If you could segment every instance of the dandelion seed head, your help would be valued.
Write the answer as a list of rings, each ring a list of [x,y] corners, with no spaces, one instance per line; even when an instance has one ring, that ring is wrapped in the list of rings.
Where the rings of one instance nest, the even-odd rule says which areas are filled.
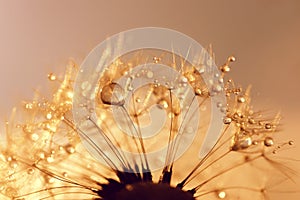
[[[119,51],[110,46],[106,48],[94,71],[80,68],[72,61],[68,64],[63,81],[51,72],[48,76],[50,82],[59,81],[60,85],[54,93],[52,99],[37,98],[30,102],[24,102],[24,110],[18,112],[25,118],[19,121],[13,118],[7,124],[7,147],[0,148],[0,173],[3,178],[0,183],[0,193],[9,199],[107,199],[131,199],[151,196],[155,199],[170,197],[180,199],[224,199],[228,198],[257,199],[265,198],[270,188],[266,183],[272,171],[281,171],[282,166],[273,161],[272,155],[293,144],[293,141],[279,143],[273,138],[279,124],[279,116],[269,117],[253,110],[250,95],[250,87],[244,90],[231,79],[227,80],[228,73],[232,70],[231,65],[236,57],[230,56],[217,73],[213,70],[214,60],[211,50],[184,55],[160,49],[138,49],[118,56]],[[220,113],[219,121],[222,126],[219,137],[215,139],[207,139],[205,133],[209,132],[211,126],[217,125],[212,119],[216,110]],[[101,71],[102,64],[111,56],[117,55],[116,59],[108,63],[106,68]],[[76,79],[78,74],[88,74],[87,80]],[[125,38],[119,37],[117,47],[121,48]],[[92,152],[84,146],[88,141],[93,147]],[[200,61],[196,65],[188,59],[191,54],[194,60]],[[157,149],[164,149],[157,153]],[[169,67],[166,71],[163,66]]]

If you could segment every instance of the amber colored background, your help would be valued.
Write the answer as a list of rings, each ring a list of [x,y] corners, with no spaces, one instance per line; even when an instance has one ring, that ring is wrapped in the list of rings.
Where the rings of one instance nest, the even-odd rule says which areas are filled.
[[[244,86],[252,83],[254,101],[259,109],[274,110],[281,110],[283,118],[282,123],[283,132],[280,137],[284,140],[294,139],[296,144],[287,155],[299,158],[300,148],[299,124],[300,114],[300,20],[300,0],[254,0],[250,1],[230,0],[207,1],[195,0],[186,1],[180,0],[137,0],[117,1],[91,0],[87,1],[73,0],[52,1],[26,0],[22,1],[10,0],[0,0],[0,105],[1,119],[5,120],[9,115],[11,108],[24,99],[31,99],[34,89],[39,88],[45,95],[48,90],[46,75],[52,71],[60,73],[64,71],[64,67],[70,56],[80,63],[90,50],[107,37],[111,35],[131,28],[149,26],[156,26],[174,29],[191,36],[204,46],[213,45],[217,63],[222,64],[229,55],[234,54],[237,58],[237,62],[232,65],[234,70],[229,74],[238,83]]]

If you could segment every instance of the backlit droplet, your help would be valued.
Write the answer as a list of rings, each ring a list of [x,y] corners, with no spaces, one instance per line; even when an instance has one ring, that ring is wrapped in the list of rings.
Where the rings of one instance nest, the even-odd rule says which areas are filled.
[[[230,70],[230,66],[229,66],[226,64],[221,67],[221,71],[225,73],[225,72],[229,72]]]
[[[248,136],[244,136],[244,137],[237,139],[233,145],[232,148],[233,151],[236,151],[248,148],[249,147],[252,145],[252,138]]]
[[[141,101],[141,99],[137,97],[136,100],[137,103],[140,103]]]
[[[247,101],[246,100],[245,97],[241,96],[239,98],[238,96],[238,101],[239,103],[243,103]]]
[[[233,120],[229,117],[227,117],[223,119],[223,123],[226,124],[230,124],[232,121]]]
[[[56,80],[56,76],[52,73],[50,73],[48,74],[48,78],[51,82],[52,81]]]
[[[154,58],[153,56],[153,59],[154,63],[158,63],[161,59],[160,58],[155,56]]]
[[[52,114],[50,112],[48,113],[47,113],[46,117],[49,121],[52,117]]]
[[[161,109],[165,109],[168,108],[168,102],[164,100],[162,100],[158,103],[158,107]]]
[[[68,173],[67,172],[63,172],[63,176],[66,177],[68,177]]]
[[[47,180],[48,184],[49,182],[50,184],[55,182],[55,178],[50,176],[48,176]]]
[[[247,137],[245,138],[239,142],[239,146],[243,149],[248,148],[250,145],[251,147],[252,142],[252,138],[251,137]]]
[[[39,139],[39,135],[35,133],[31,134],[31,140],[33,141],[37,141]]]
[[[287,143],[290,145],[294,145],[294,140],[293,142],[292,140]]]
[[[266,130],[267,129],[271,129],[272,128],[272,124],[268,123],[266,124],[265,125]]]
[[[66,152],[68,152],[70,154],[75,153],[75,148],[71,145],[67,145],[65,148]]]
[[[228,57],[227,61],[228,59],[228,62],[235,62],[236,60],[237,59],[233,56],[229,56],[231,57]]]
[[[25,108],[31,110],[29,109],[33,109],[33,104],[31,103],[26,103],[25,106]]]
[[[48,163],[50,163],[54,162],[54,160],[53,156],[48,156],[50,157],[46,157],[48,158],[46,159]]]
[[[10,167],[13,168],[17,168],[18,166],[18,164],[16,160],[12,160],[10,163]]]
[[[118,105],[120,106],[124,104],[125,103],[124,96],[125,95],[124,90],[119,84],[115,83],[110,83],[103,87],[101,92],[100,97],[103,103],[111,105]]]
[[[268,147],[274,145],[274,143],[273,138],[269,137],[266,137],[264,141],[264,145]]]
[[[219,193],[218,191],[218,197],[221,199],[225,199],[226,197],[226,193],[224,191],[220,191]]]

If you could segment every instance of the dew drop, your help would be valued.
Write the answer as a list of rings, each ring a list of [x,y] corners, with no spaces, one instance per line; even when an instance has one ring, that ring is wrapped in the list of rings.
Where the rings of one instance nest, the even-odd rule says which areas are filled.
[[[142,102],[141,101],[141,100],[138,96],[135,101],[138,103]]]
[[[272,124],[268,123],[266,124],[265,125],[265,129],[271,129],[272,128]]]
[[[269,137],[266,137],[264,141],[264,145],[268,147],[275,145],[274,144],[273,138]]]
[[[218,198],[223,199],[227,198],[226,197],[226,193],[223,191],[219,191],[218,194]]]
[[[294,145],[294,140],[293,142],[292,140],[287,143],[290,145]]]
[[[235,151],[236,151],[248,148],[249,147],[252,145],[252,138],[248,136],[245,136],[241,138],[236,141],[235,142],[233,146],[232,145],[232,150]]]
[[[51,82],[52,81],[56,80],[56,76],[52,73],[50,73],[48,74],[48,78]]]
[[[238,97],[238,102],[241,103],[245,103],[246,101],[245,97],[241,96]]]
[[[230,56],[230,58],[229,56],[227,60],[230,62],[235,62],[236,60],[237,59],[233,56]]]
[[[164,109],[168,108],[168,102],[166,100],[162,100],[158,102],[158,106],[160,109]]]
[[[227,117],[223,119],[223,123],[226,124],[230,124],[232,121],[233,120],[229,117]]]
[[[50,184],[55,182],[55,178],[54,178],[50,176],[47,177],[47,182],[50,183]]]
[[[220,102],[218,102],[217,105],[218,108],[221,108],[223,104]]]
[[[221,71],[225,73],[225,72],[229,72],[231,70],[230,67],[231,66],[229,66],[226,64],[221,67]]]
[[[37,141],[39,139],[39,135],[35,133],[31,134],[31,140],[33,141]]]
[[[16,168],[18,167],[18,164],[16,160],[12,160],[10,163],[10,167],[15,169]]]
[[[243,139],[244,140],[239,141],[239,145],[242,149],[249,148],[247,147],[251,146],[252,142],[252,138],[251,137],[247,137]]]
[[[47,119],[49,120],[52,119],[52,115],[49,111],[49,113],[47,113],[46,118]]]
[[[44,159],[45,157],[45,156],[44,152],[40,152],[39,154],[38,152],[38,156],[40,159]]]
[[[128,91],[132,91],[133,89],[132,85],[130,83],[127,88]]]
[[[195,94],[199,96],[203,95],[203,93],[200,88],[196,88],[195,90]]]
[[[67,145],[65,148],[66,152],[69,152],[67,153],[71,154],[75,153],[75,148],[71,145]]]
[[[54,160],[53,156],[50,156],[46,158],[47,162],[50,163],[54,162]]]
[[[68,173],[67,172],[63,172],[63,176],[66,177],[68,177]]]
[[[25,108],[29,110],[33,109],[33,104],[31,103],[26,103],[25,106]]]
[[[154,63],[158,63],[161,59],[161,58],[155,56],[154,58],[153,56],[153,59]]]
[[[103,103],[110,105],[116,105],[121,106],[125,103],[124,96],[124,90],[119,84],[115,83],[110,83],[103,87],[100,95],[100,99],[101,99]]]

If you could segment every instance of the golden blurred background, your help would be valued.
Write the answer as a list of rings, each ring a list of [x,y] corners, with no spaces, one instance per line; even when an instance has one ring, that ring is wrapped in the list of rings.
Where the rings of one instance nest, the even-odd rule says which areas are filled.
[[[48,72],[63,73],[65,65],[71,56],[79,65],[86,55],[99,43],[109,36],[118,32],[137,27],[154,26],[169,28],[177,30],[190,36],[207,48],[212,43],[218,65],[223,64],[229,55],[236,55],[237,61],[231,65],[234,70],[228,75],[243,86],[253,84],[253,102],[260,109],[270,111],[281,111],[283,118],[280,138],[287,141],[291,139],[295,140],[296,145],[288,152],[287,156],[300,159],[300,137],[299,132],[300,106],[300,57],[299,53],[300,45],[300,0],[256,0],[250,1],[228,0],[224,1],[178,0],[140,0],[116,1],[92,0],[88,1],[74,0],[52,1],[26,0],[22,1],[12,0],[8,1],[0,0],[0,88],[1,94],[0,109],[2,122],[7,119],[13,106],[20,104],[21,100],[33,98],[34,89],[40,89],[41,93],[46,95],[49,90],[47,76]]]

